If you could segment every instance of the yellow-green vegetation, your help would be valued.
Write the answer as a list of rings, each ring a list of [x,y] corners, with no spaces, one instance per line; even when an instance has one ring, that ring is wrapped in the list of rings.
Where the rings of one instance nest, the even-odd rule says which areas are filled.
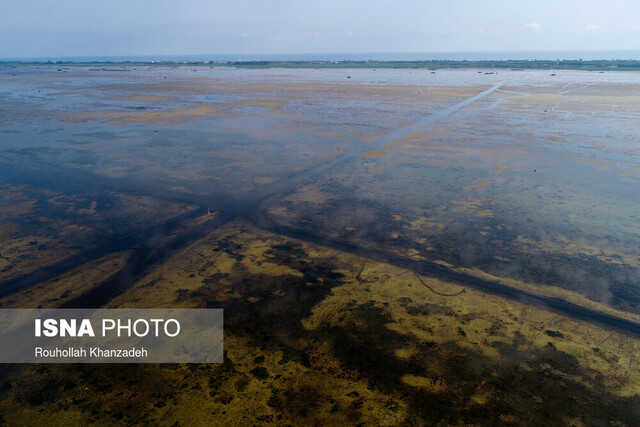
[[[75,199],[64,200],[64,196],[45,190],[35,190],[26,185],[18,186],[3,184],[0,188],[0,281],[8,280],[30,272],[36,268],[52,264],[78,252],[67,243],[73,238],[80,240],[80,236],[85,236],[92,232],[91,227],[74,223],[64,219],[57,221],[50,216],[42,212],[38,205],[39,200],[46,200],[45,204],[57,206],[68,204],[64,209],[71,209],[72,203],[81,204]],[[75,206],[79,214],[83,214],[82,210]],[[49,250],[54,246],[57,250]]]
[[[85,293],[114,273],[122,269],[126,262],[129,254],[125,252],[111,254],[101,258],[87,263],[57,277],[42,281],[31,287],[4,297],[0,298],[0,308],[55,308]]]
[[[43,422],[107,425],[131,423],[257,425],[273,423],[288,425],[399,424],[479,425],[498,424],[634,425],[640,406],[640,376],[637,358],[640,340],[552,312],[425,276],[400,268],[264,231],[243,220],[228,223],[170,257],[109,303],[109,307],[219,307],[225,310],[225,363],[218,365],[29,365],[3,377],[1,409],[5,422],[14,425]]]
[[[18,186],[5,184],[0,186],[0,282],[9,281],[48,267],[77,255],[83,250],[105,243],[96,237],[101,232],[105,236],[121,233],[136,227],[147,228],[193,210],[195,205],[173,201],[163,201],[147,196],[134,195],[108,190],[100,195],[100,201],[83,196],[66,194],[56,191],[24,185]]]

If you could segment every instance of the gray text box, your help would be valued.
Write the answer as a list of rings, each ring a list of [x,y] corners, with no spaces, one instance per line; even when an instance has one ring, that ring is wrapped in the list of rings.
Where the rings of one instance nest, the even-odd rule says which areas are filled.
[[[221,363],[223,359],[223,309],[0,309],[0,363]]]

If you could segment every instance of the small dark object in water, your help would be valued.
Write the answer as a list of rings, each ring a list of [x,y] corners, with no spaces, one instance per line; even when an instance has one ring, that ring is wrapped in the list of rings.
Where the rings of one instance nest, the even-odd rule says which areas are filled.
[[[348,79],[352,78],[350,77],[352,76],[347,76]]]

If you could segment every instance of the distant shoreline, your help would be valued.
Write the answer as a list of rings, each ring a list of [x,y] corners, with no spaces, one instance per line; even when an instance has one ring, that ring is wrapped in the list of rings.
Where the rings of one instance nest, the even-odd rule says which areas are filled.
[[[406,69],[425,69],[429,70],[446,69],[473,69],[550,70],[618,71],[640,71],[640,60],[470,60],[428,60],[406,61],[360,60],[321,61],[317,60],[285,61],[153,61],[48,61],[0,61],[0,66],[4,67],[33,65],[44,66],[90,66],[101,67],[95,71],[121,71],[123,67],[136,66],[166,66],[177,67],[182,66],[252,68],[316,68],[320,69],[341,68],[356,68],[387,69],[391,68]],[[121,67],[120,69],[107,69],[103,67]]]

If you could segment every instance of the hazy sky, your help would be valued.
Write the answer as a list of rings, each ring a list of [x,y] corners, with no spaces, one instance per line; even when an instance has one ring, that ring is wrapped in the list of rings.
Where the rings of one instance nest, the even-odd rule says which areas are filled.
[[[585,50],[640,49],[640,0],[445,0],[437,1],[317,0],[313,1],[263,0],[208,1],[200,0],[0,0],[0,57],[83,56],[187,54],[237,54],[270,53],[490,51],[511,50]]]

